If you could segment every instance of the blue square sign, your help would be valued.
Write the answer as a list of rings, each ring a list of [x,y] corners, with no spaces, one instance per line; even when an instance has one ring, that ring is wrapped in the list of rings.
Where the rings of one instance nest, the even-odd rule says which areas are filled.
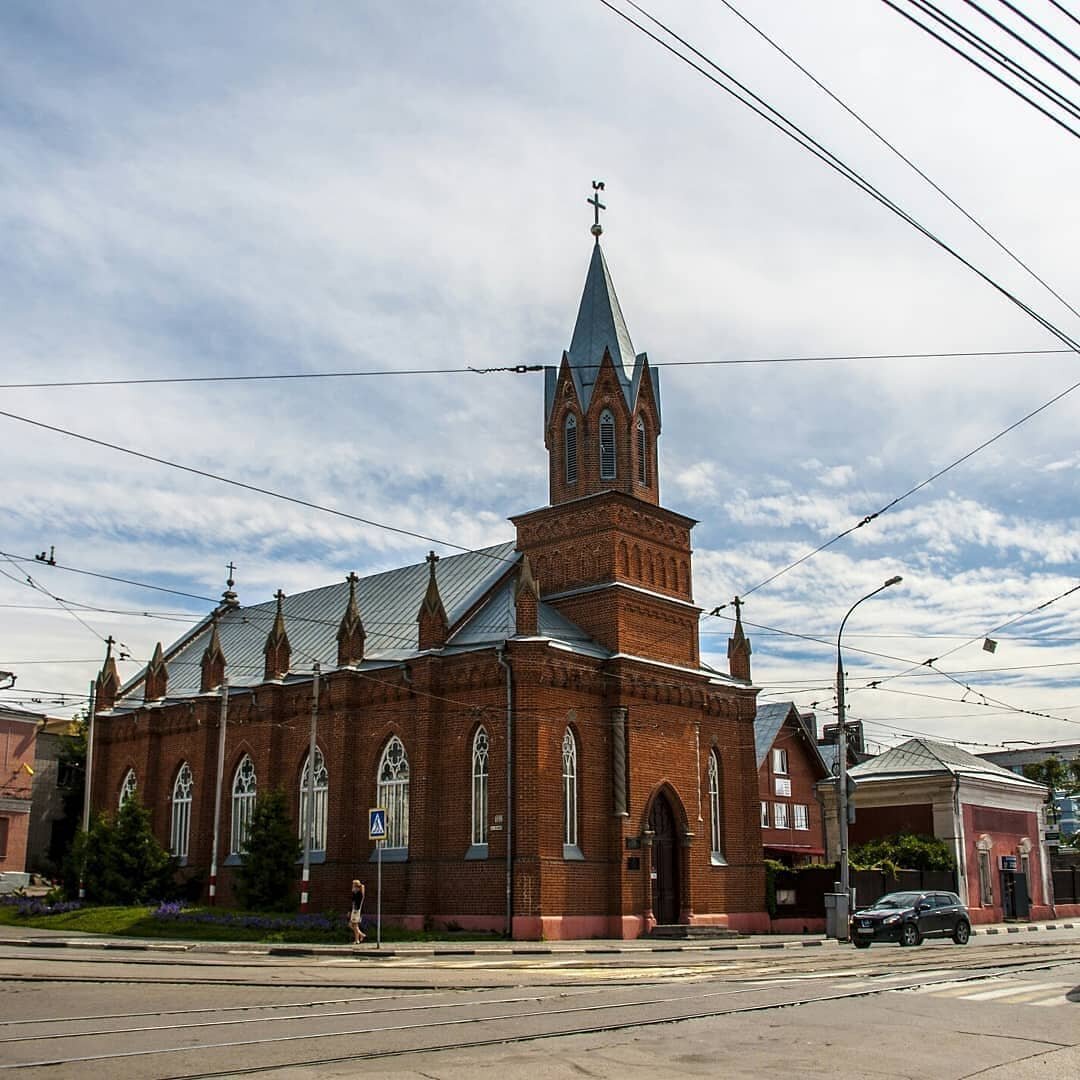
[[[373,808],[369,810],[369,840],[384,840],[386,837],[386,812],[385,808]]]

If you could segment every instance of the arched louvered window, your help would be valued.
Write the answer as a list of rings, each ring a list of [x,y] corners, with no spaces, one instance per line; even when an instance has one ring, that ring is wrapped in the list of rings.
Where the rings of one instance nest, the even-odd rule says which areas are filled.
[[[600,416],[599,427],[600,449],[600,473],[601,479],[616,479],[616,450],[614,417],[610,410],[604,410]]]
[[[173,856],[180,859],[186,859],[188,854],[190,831],[193,784],[193,775],[189,764],[185,761],[180,767],[175,780],[172,793],[172,811],[170,837],[170,849]]]
[[[322,751],[316,746],[315,753],[314,784],[312,789],[309,762],[306,758],[301,773],[299,811],[299,837],[302,843],[306,841],[308,816],[308,801],[314,791],[311,850],[325,852],[326,848],[327,826],[328,772]]]
[[[380,761],[377,782],[377,795],[378,805],[386,809],[386,837],[384,843],[385,848],[407,849],[409,830],[409,764],[403,745],[397,736],[393,736],[387,744]]]
[[[472,795],[471,840],[472,845],[486,845],[488,841],[488,789],[489,767],[489,739],[486,730],[482,727],[477,730],[474,737],[472,749]]]
[[[573,414],[569,414],[566,419],[564,430],[565,460],[565,481],[567,485],[576,485],[578,478],[578,432],[577,419]]]
[[[245,754],[234,774],[232,790],[230,843],[230,854],[241,855],[245,850],[257,794],[257,779],[254,764],[249,755]]]
[[[708,785],[710,820],[711,860],[714,865],[724,863],[721,840],[722,833],[720,771],[717,753],[714,749],[709,755],[708,768]]]
[[[118,808],[122,808],[126,802],[136,794],[137,788],[137,778],[134,768],[129,768],[124,777],[121,787],[118,804]]]
[[[576,740],[571,729],[567,727],[562,744],[562,768],[564,831],[564,847],[576,847],[578,843],[578,804],[577,751]]]
[[[639,417],[636,424],[637,447],[637,464],[638,482],[643,485],[648,484],[648,443],[646,429],[643,419]]]

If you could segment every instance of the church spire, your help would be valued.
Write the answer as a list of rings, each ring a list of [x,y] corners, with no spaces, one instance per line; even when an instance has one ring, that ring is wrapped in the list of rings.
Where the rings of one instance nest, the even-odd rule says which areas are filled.
[[[267,681],[283,679],[288,673],[291,657],[291,647],[286,632],[283,611],[284,592],[280,589],[275,594],[277,605],[274,623],[268,635],[264,648],[265,661],[264,678]]]
[[[218,624],[219,614],[216,610],[211,616],[212,627],[210,640],[201,660],[200,692],[205,693],[215,690],[224,683],[226,661],[222,648],[218,631]]]
[[[144,683],[144,700],[149,702],[165,698],[168,679],[168,672],[163,655],[162,645],[160,640],[156,645],[153,655],[147,667]]]
[[[733,636],[729,640],[728,648],[729,668],[731,677],[747,683],[751,682],[750,656],[752,651],[749,639],[745,635],[741,620],[741,609],[743,602],[736,596],[733,602],[736,612],[736,618]]]
[[[346,579],[349,586],[349,596],[345,612],[340,622],[337,635],[339,667],[354,666],[360,663],[364,657],[365,632],[356,600],[356,584],[359,579],[354,572],[350,572]]]
[[[419,626],[418,647],[421,651],[440,648],[445,645],[448,634],[448,621],[438,588],[436,577],[436,567],[439,557],[432,550],[426,558],[429,568],[429,578],[427,588],[417,619]]]
[[[120,685],[120,680],[111,648],[116,641],[110,634],[106,639],[107,650],[103,665],[98,675],[95,686],[95,712],[102,712],[111,710],[114,706]]]

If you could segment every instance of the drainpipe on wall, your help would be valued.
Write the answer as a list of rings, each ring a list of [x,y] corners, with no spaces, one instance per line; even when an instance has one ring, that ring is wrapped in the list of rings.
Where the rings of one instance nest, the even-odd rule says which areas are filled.
[[[961,896],[962,902],[967,905],[969,898],[969,892],[964,854],[963,824],[959,798],[960,782],[960,777],[955,775],[954,780],[953,802],[954,816],[954,844],[957,867],[957,889]]]
[[[505,642],[497,647],[496,654],[498,662],[506,674],[506,813],[505,828],[506,860],[506,938],[512,941],[513,881],[513,763],[512,669],[506,656]]]

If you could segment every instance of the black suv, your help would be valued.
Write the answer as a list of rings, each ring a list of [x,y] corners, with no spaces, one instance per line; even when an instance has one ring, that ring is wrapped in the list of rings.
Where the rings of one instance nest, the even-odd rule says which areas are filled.
[[[966,909],[956,894],[944,892],[896,892],[883,896],[867,908],[856,911],[850,922],[851,938],[855,947],[866,948],[874,941],[898,942],[902,946],[916,946],[927,936],[950,936],[956,944],[963,945],[968,943],[971,933],[970,920]]]

